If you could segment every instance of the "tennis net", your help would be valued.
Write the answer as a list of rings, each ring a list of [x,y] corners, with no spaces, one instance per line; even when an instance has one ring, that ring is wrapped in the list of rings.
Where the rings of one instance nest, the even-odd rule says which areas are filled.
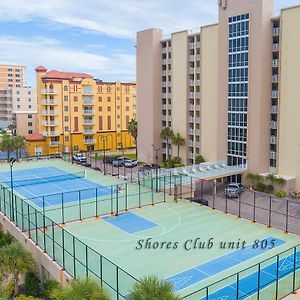
[[[20,179],[13,180],[13,185],[16,186],[24,186],[42,184],[50,182],[62,181],[67,180],[72,180],[86,177],[86,171],[84,170],[85,171],[80,171],[72,173],[65,173],[58,175],[49,176],[45,177],[39,177],[37,176],[32,178]],[[2,183],[8,186],[11,186],[11,181],[5,181],[7,182]]]

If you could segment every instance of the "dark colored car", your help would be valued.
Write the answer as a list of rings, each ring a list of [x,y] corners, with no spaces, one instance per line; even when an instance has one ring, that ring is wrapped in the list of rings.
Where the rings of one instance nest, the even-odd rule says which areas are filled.
[[[114,159],[115,158],[110,156],[106,156],[103,158],[103,162],[108,164],[112,164],[112,163]]]
[[[225,188],[224,193],[224,195],[229,198],[238,198],[243,191],[244,191],[244,187],[243,186],[241,183],[231,183]]]

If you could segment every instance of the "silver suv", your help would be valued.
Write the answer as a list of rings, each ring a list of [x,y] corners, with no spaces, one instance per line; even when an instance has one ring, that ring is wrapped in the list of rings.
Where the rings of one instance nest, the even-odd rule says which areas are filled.
[[[231,183],[225,188],[224,192],[225,196],[229,198],[238,198],[240,195],[244,190],[244,188],[242,184],[240,183]]]

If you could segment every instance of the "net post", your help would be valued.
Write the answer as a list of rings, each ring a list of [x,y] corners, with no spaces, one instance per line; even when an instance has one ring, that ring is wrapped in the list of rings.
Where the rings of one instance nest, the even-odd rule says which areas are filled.
[[[116,266],[116,288],[117,296],[117,300],[119,300],[119,268],[120,267]]]
[[[139,199],[139,208],[141,208],[141,187],[139,183],[138,187],[139,193],[138,191]]]
[[[88,247],[89,246],[85,245],[85,250],[86,262],[85,260],[86,268],[86,276],[87,278],[89,273],[88,262],[89,264],[88,257]]]
[[[293,264],[293,291],[297,290],[296,289],[296,272],[297,266],[296,262],[297,258],[297,246],[294,247],[293,259],[294,257]]]
[[[103,267],[102,256],[103,255],[99,254],[99,263],[100,275],[101,287],[103,287],[103,278],[102,280],[103,276]]]
[[[111,186],[111,215],[113,215],[113,186]]]
[[[239,271],[236,275],[236,285],[237,283],[236,292],[236,299],[239,299]]]
[[[153,184],[153,180],[154,180],[152,176],[151,181],[151,205],[154,206],[154,193]]]
[[[289,201],[290,200],[286,199],[286,218],[285,231],[286,235],[288,232],[289,217]]]
[[[29,204],[27,204],[27,208],[28,220],[28,225],[29,239],[31,239],[31,230],[30,217],[30,213]]]
[[[269,213],[268,224],[268,228],[271,228],[271,221],[272,207],[272,198],[270,195],[269,200]]]
[[[119,185],[117,185],[116,200],[116,211],[115,216],[118,216],[119,204]]]
[[[64,207],[64,195],[65,194],[61,193],[61,198],[62,202],[61,200],[62,214],[62,224],[65,224]]]
[[[238,218],[241,218],[241,195],[239,192],[238,203]]]
[[[257,300],[261,299],[260,298],[260,284],[261,270],[261,263],[259,263],[258,266],[258,280],[257,295]]]
[[[82,220],[82,207],[81,196],[81,192],[79,189],[78,193],[79,201],[79,218],[81,222]]]
[[[276,289],[275,293],[276,291],[276,295],[275,299],[278,299],[278,293],[279,281],[278,283],[279,279],[279,255],[277,255],[276,258]]]
[[[21,207],[22,221],[22,232],[26,231],[24,229],[24,205],[22,200],[21,203]]]
[[[129,184],[125,183],[125,211],[128,211],[128,185]]]
[[[165,176],[163,176],[164,186],[163,196],[164,198],[164,202],[166,202],[166,185]]]
[[[98,188],[95,188],[95,195],[96,199],[95,206],[95,217],[98,217]]]
[[[35,208],[35,229],[36,241],[36,245],[38,245],[38,231],[37,216],[37,211]]]

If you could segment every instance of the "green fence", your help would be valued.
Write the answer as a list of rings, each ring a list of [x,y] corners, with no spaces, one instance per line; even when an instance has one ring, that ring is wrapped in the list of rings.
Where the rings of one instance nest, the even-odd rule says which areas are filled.
[[[73,235],[57,223],[16,195],[12,193],[10,189],[1,185],[0,206],[0,211],[28,236],[31,240],[54,260],[74,278],[89,276],[98,280],[104,288],[110,292],[114,299],[125,299],[130,289],[137,280],[137,279],[102,255],[91,248]]]

